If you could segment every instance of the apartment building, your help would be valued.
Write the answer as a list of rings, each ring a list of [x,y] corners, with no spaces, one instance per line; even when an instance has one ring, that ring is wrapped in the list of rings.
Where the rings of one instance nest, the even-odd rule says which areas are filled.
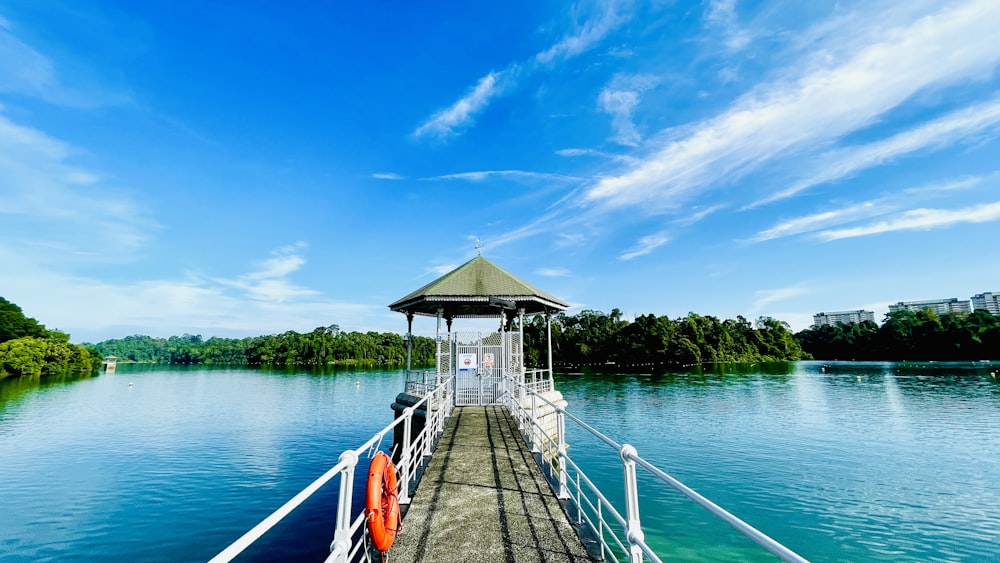
[[[814,321],[813,326],[831,325],[855,323],[859,323],[866,320],[875,322],[874,311],[853,310],[851,311],[823,312],[814,315]]]
[[[899,302],[893,305],[889,305],[889,312],[909,311],[918,312],[929,308],[939,314],[952,313],[971,313],[970,300],[961,301],[956,298],[945,299]]]
[[[1000,316],[1000,293],[987,292],[975,295],[971,299],[972,305],[975,310],[985,309],[986,310],[995,316]]]

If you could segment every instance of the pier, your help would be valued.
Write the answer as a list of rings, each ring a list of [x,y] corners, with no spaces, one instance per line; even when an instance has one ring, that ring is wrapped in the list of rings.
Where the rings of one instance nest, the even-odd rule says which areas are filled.
[[[551,314],[567,309],[568,305],[526,283],[479,256],[389,306],[407,317],[407,368],[404,388],[391,406],[395,419],[361,446],[342,453],[337,464],[212,559],[210,563],[230,562],[321,487],[339,476],[339,495],[328,563],[381,560],[402,561],[626,561],[633,563],[662,560],[646,542],[639,507],[640,495],[681,494],[785,562],[800,563],[807,560],[717,505],[641,457],[632,445],[618,442],[573,415],[556,387],[552,369]],[[369,519],[381,517],[375,500],[375,510],[354,504],[355,492],[366,488],[368,461],[383,447],[395,462],[393,484],[373,478],[374,491],[392,489],[380,499],[400,508],[403,524],[385,554],[373,549],[370,539],[384,536],[384,528],[371,533]],[[568,454],[566,423],[590,435],[602,449],[590,452],[622,467],[614,503]],[[415,372],[410,366],[413,315],[437,317],[435,369]],[[547,367],[526,369],[523,346],[525,315],[544,315],[547,331]],[[498,319],[496,332],[452,331],[453,320],[473,317]],[[644,471],[654,485],[640,493],[637,472]]]
[[[502,406],[462,407],[455,410],[435,453],[423,476],[406,513],[403,527],[392,549],[391,560],[395,562],[422,561],[488,561],[521,562],[592,561],[535,461],[534,456],[518,432],[517,424]]]

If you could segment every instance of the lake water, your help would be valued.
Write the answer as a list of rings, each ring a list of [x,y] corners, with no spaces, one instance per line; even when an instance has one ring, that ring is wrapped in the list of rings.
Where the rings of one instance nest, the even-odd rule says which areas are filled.
[[[1000,561],[1000,381],[989,372],[1000,372],[998,364],[799,363],[786,366],[726,367],[717,373],[661,375],[565,374],[556,379],[573,412],[617,440],[634,444],[641,455],[812,561]],[[203,561],[215,554],[335,463],[341,451],[360,444],[391,420],[389,405],[402,386],[402,372],[317,372],[124,366],[117,373],[74,382],[39,386],[17,381],[0,381],[0,561],[82,560]],[[769,555],[679,496],[640,479],[642,520],[653,527],[646,538],[665,558],[698,561],[772,560]],[[326,487],[246,554],[249,561],[323,560],[332,536],[336,485]],[[569,426],[570,453],[613,496],[620,496],[620,462]]]

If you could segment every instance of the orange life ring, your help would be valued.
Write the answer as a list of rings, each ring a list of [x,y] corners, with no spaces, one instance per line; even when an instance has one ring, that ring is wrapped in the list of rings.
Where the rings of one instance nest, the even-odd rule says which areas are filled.
[[[369,469],[366,491],[366,513],[367,527],[374,546],[379,552],[385,552],[389,550],[400,527],[400,508],[398,500],[396,470],[388,455],[383,452],[378,452],[371,461]]]

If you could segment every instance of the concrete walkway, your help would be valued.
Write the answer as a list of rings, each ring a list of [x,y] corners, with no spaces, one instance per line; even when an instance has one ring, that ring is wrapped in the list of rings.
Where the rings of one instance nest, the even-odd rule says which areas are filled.
[[[464,407],[456,409],[403,519],[403,528],[389,553],[389,562],[451,562],[455,561],[508,562],[591,561],[586,551],[519,434],[516,425],[503,407]]]

